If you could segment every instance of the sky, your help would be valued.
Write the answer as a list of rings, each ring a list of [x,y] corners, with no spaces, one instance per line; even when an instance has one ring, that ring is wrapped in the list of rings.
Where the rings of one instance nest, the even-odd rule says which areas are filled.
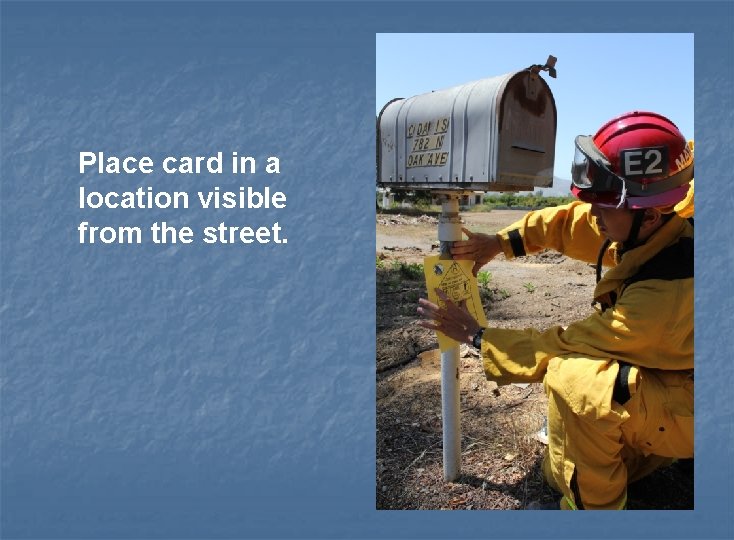
[[[554,176],[569,180],[576,134],[592,134],[607,121],[620,114],[634,110],[645,110],[660,113],[672,120],[687,139],[694,139],[694,34],[585,34],[376,34],[376,114],[391,98],[405,98],[478,80],[521,70],[534,64],[544,64],[550,53],[556,57],[557,78],[553,79],[546,72],[542,74],[553,93],[557,110],[557,128]],[[567,193],[567,183],[555,182],[552,190],[544,189],[544,193]]]

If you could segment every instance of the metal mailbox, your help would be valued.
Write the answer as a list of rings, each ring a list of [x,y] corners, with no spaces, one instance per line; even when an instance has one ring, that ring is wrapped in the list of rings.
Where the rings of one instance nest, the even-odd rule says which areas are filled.
[[[535,68],[523,70],[409,98],[392,100],[383,107],[377,119],[377,181],[379,186],[394,189],[422,189],[492,191],[530,191],[536,187],[552,187],[556,131],[556,105],[549,86]]]

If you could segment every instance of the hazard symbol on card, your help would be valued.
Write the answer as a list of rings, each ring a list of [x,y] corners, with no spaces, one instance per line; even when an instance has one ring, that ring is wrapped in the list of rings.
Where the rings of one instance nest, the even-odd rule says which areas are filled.
[[[487,327],[487,322],[479,294],[477,281],[472,272],[474,261],[462,260],[441,259],[437,254],[424,258],[424,271],[429,300],[443,307],[443,303],[437,296],[434,289],[439,288],[455,303],[459,305],[464,304],[468,311],[482,326]],[[444,352],[458,345],[456,341],[446,336],[441,332],[437,332],[440,351]]]

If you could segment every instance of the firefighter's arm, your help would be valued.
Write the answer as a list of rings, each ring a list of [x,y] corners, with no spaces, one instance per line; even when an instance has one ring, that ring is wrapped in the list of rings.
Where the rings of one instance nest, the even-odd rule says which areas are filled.
[[[658,294],[647,284],[641,282],[630,287],[615,307],[607,309],[604,313],[598,312],[565,328],[557,326],[542,332],[532,329],[520,330],[489,328],[483,333],[482,348],[483,365],[487,378],[502,384],[514,382],[534,382],[542,380],[551,358],[576,355],[588,358],[619,360],[640,366],[670,369],[688,369],[693,366],[687,365],[692,357],[692,337],[671,323],[685,306],[676,304],[678,294]]]
[[[577,201],[569,204],[530,212],[521,219],[496,234],[502,251],[508,259],[534,253],[544,249],[552,249],[570,257],[590,263],[595,263],[600,248],[604,240],[590,213],[591,205]],[[604,262],[607,266],[614,264],[608,253]]]

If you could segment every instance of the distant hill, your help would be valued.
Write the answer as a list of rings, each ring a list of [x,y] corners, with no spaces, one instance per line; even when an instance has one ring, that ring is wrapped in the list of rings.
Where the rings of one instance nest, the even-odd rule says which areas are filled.
[[[536,192],[542,191],[544,195],[549,196],[566,196],[570,194],[571,182],[570,180],[554,176],[553,181],[553,188],[538,188],[533,191]],[[520,192],[523,193],[530,193],[528,192]]]
[[[553,187],[548,189],[549,194],[561,196],[569,195],[571,188],[571,180],[554,176]]]

